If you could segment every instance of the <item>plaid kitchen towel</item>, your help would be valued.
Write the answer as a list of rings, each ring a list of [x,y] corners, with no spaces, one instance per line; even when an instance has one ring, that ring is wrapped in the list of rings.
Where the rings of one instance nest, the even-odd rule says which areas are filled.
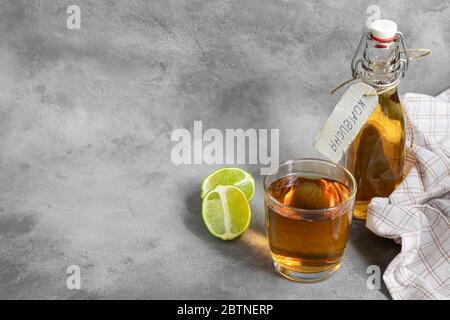
[[[414,146],[406,155],[405,167],[409,168],[403,181],[395,191],[387,198],[374,198],[369,205],[366,226],[377,235],[395,240],[401,244],[401,251],[388,266],[383,276],[384,281],[393,299],[450,299],[450,89],[435,97],[418,94],[406,94],[403,100],[406,111],[414,127]]]

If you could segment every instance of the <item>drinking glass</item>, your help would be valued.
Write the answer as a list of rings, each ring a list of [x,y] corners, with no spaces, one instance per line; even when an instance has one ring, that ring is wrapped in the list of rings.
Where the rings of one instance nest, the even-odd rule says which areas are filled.
[[[351,226],[353,210],[357,185],[354,177],[348,170],[341,166],[325,160],[317,159],[297,159],[281,163],[276,174],[266,176],[264,180],[266,228],[270,249],[276,270],[288,279],[301,282],[314,282],[326,279],[339,269],[346,246]]]

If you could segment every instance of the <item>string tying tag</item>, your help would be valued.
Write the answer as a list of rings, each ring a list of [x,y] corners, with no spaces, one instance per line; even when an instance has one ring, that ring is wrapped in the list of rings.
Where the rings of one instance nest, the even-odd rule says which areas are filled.
[[[431,55],[432,51],[430,49],[420,48],[410,48],[412,49],[400,50],[401,53],[412,53],[417,52],[422,53],[417,55],[408,56],[408,61],[415,61],[425,57]],[[400,76],[391,84],[382,88],[377,88],[363,94],[364,97],[377,96],[381,95],[397,87],[400,81]],[[414,128],[412,123],[402,104],[400,104],[403,112],[405,114],[406,120],[411,137],[410,148],[413,148],[414,140]],[[358,82],[363,82],[360,76],[356,75],[350,79],[345,81],[332,90],[330,94],[333,95],[337,91],[346,85],[353,82],[358,80]]]
[[[342,96],[328,119],[323,126],[315,138],[313,145],[320,153],[332,161],[336,163],[340,161],[355,138],[367,121],[379,102],[378,96],[364,96],[365,92],[369,91],[372,87],[368,84],[361,82],[351,85]]]

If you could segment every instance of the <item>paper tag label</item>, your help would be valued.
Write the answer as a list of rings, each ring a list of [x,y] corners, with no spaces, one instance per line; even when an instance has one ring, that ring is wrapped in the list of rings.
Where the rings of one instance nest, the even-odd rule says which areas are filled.
[[[335,163],[339,162],[348,148],[370,116],[378,103],[378,95],[364,97],[364,93],[373,92],[374,88],[364,83],[356,83],[349,87],[343,95],[332,113],[319,133],[316,137],[314,143],[314,147],[322,154]]]

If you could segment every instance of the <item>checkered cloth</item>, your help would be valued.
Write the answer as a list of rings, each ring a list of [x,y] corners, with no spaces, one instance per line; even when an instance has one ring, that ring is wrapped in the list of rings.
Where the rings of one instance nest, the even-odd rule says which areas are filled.
[[[405,166],[410,168],[401,184],[388,198],[373,198],[369,206],[366,226],[377,235],[395,240],[401,244],[401,251],[388,266],[383,276],[384,281],[393,299],[450,299],[450,89],[435,97],[418,94],[406,94],[403,100],[406,111],[414,126],[414,147],[407,153]]]

